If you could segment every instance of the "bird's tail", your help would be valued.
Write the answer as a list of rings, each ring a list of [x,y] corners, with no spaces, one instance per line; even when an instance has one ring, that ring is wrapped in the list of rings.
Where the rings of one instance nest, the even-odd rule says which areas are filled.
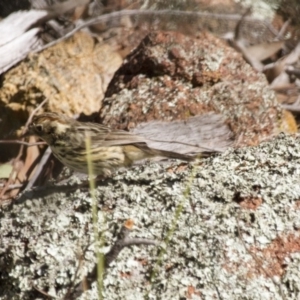
[[[202,158],[208,157],[212,155],[217,152],[210,152],[208,151],[200,153],[194,154],[183,154],[171,151],[161,150],[155,149],[151,149],[152,155],[159,156],[176,159],[187,161],[193,161],[197,159]]]

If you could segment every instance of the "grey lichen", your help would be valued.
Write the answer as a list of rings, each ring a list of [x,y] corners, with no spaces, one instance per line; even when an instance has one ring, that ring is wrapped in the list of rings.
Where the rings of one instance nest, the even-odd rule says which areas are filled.
[[[273,140],[256,147],[228,151],[223,155],[210,158],[177,172],[171,171],[170,165],[179,166],[178,162],[172,162],[168,165],[148,164],[119,172],[99,185],[96,192],[99,211],[99,230],[105,238],[104,252],[108,252],[124,220],[133,219],[135,224],[131,236],[161,241],[162,247],[144,246],[125,248],[107,271],[104,280],[103,299],[186,299],[283,299],[298,299],[300,292],[299,248],[285,255],[281,272],[273,273],[269,269],[272,262],[263,256],[263,251],[269,248],[276,238],[291,235],[299,237],[300,219],[296,201],[300,198],[300,142],[298,138],[281,135]],[[0,299],[41,299],[45,297],[34,288],[62,299],[72,282],[79,282],[86,273],[93,268],[95,262],[91,205],[92,201],[88,189],[82,188],[72,192],[58,193],[54,190],[45,197],[36,199],[30,194],[21,196],[23,201],[1,212],[0,283]],[[261,199],[261,204],[254,209],[246,208],[238,201],[247,197]],[[172,226],[178,206],[182,206],[182,211],[176,221],[176,226],[170,242],[166,244],[166,238]],[[83,294],[82,299],[97,299],[97,291],[95,283],[92,289]],[[191,189],[187,200],[183,195],[187,188]]]

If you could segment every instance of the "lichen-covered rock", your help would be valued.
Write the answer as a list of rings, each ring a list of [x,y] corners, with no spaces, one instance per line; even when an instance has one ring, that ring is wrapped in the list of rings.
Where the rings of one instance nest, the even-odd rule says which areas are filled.
[[[281,109],[276,99],[274,92],[270,90],[264,75],[253,70],[251,66],[245,62],[242,56],[219,39],[207,33],[201,33],[197,39],[174,32],[155,32],[148,35],[133,52],[129,54],[121,68],[117,71],[108,88],[100,114],[100,119],[103,123],[122,128],[131,128],[140,123],[155,119],[164,120],[183,119],[209,111],[213,111],[223,114],[227,119],[238,140],[240,145],[255,144],[278,131],[281,115]]]
[[[119,172],[99,185],[96,192],[99,212],[99,232],[103,233],[105,244],[104,253],[109,250],[123,221],[130,218],[137,224],[131,235],[161,241],[162,248],[142,246],[126,248],[108,270],[104,278],[104,299],[144,299],[148,294],[149,298],[170,299],[299,299],[300,293],[300,246],[299,239],[300,219],[299,215],[300,179],[300,139],[281,135],[274,140],[256,147],[228,151],[224,155],[204,160],[201,164],[187,167],[183,164],[170,166],[153,164]],[[39,290],[62,299],[76,275],[81,276],[94,266],[93,228],[91,210],[92,199],[88,190],[79,189],[72,193],[67,187],[50,187],[34,192],[25,192],[14,206],[1,211],[0,220],[1,235],[0,258],[0,299],[40,299],[44,297]],[[80,299],[98,299],[95,286]],[[82,276],[74,281],[81,281]]]

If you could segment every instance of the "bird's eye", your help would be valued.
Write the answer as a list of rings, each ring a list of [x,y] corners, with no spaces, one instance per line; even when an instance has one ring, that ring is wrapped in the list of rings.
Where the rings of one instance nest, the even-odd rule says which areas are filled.
[[[40,124],[39,124],[35,126],[36,131],[40,133],[41,131],[42,133],[43,128],[44,127]]]

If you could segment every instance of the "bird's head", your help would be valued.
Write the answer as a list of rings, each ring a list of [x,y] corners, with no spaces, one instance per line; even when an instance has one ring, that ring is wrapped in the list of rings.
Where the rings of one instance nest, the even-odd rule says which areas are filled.
[[[26,136],[30,135],[34,135],[39,137],[50,145],[58,138],[63,139],[66,135],[70,128],[74,120],[68,117],[54,113],[44,113],[33,117],[32,121],[29,125],[28,130],[25,134]]]

